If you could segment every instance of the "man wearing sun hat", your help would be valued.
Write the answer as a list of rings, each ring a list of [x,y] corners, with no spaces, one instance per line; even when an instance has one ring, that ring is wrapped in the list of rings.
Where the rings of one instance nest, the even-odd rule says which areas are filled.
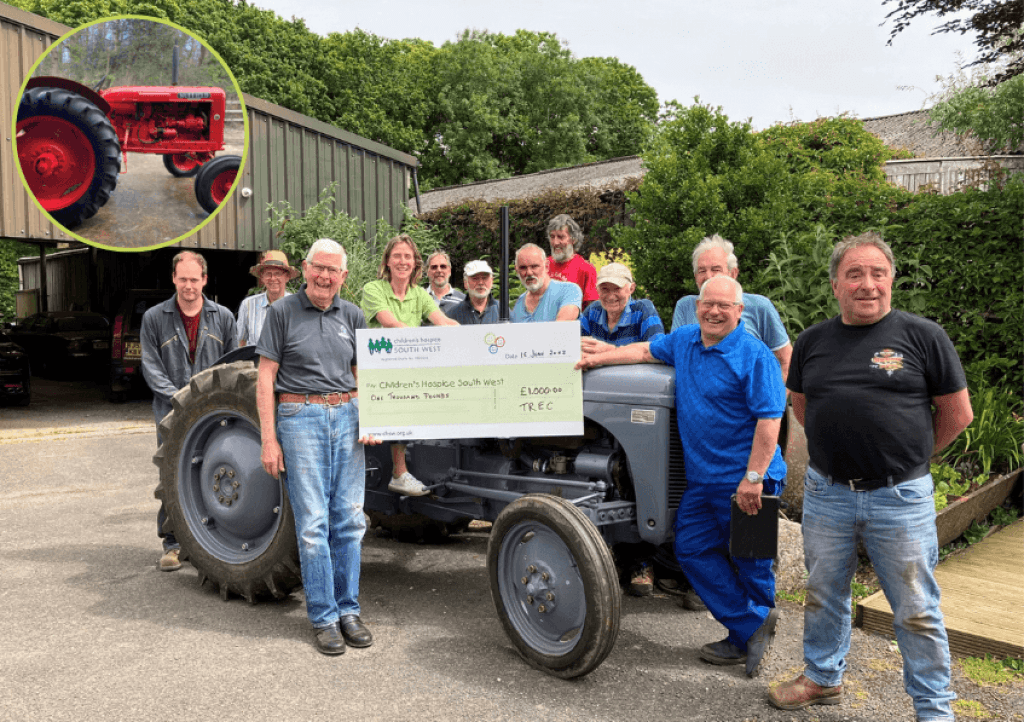
[[[447,316],[462,325],[499,323],[498,302],[492,297],[493,271],[487,262],[482,260],[468,262],[464,269],[464,285],[466,289],[466,297],[460,302],[444,310]]]
[[[280,251],[272,250],[266,252],[260,262],[250,268],[250,273],[259,279],[259,284],[265,288],[265,292],[249,296],[243,300],[238,310],[237,325],[239,346],[254,345],[258,342],[270,304],[290,294],[286,288],[286,283],[299,275],[298,269],[291,267],[285,254]]]

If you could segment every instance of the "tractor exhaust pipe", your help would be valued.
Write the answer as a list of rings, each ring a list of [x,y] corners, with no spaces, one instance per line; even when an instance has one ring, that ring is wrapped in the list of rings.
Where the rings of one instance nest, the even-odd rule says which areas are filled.
[[[499,320],[506,323],[509,319],[509,253],[510,249],[509,226],[509,210],[507,204],[500,207],[500,236],[501,250],[500,283],[501,292],[499,306]]]
[[[172,75],[171,86],[178,86],[179,62],[179,50],[176,42],[173,47],[172,56]]]

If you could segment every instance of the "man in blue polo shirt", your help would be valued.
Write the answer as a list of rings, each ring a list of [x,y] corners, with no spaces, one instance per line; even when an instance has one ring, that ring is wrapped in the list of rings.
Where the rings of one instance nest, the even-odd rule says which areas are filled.
[[[682,569],[715,618],[729,630],[728,638],[701,647],[700,658],[717,665],[745,664],[747,676],[757,676],[773,642],[778,613],[774,606],[774,579],[771,559],[731,558],[728,551],[731,499],[734,493],[741,512],[756,515],[761,508],[761,494],[778,495],[784,485],[786,467],[776,442],[787,398],[778,367],[768,347],[744,331],[741,319],[743,294],[739,283],[725,275],[706,280],[698,299],[698,326],[688,325],[646,343],[639,343],[584,356],[576,368],[625,363],[660,362],[674,366],[677,416],[689,485],[675,517],[675,552]]]
[[[779,364],[784,382],[788,374],[792,353],[792,346],[787,332],[777,310],[768,298],[755,294],[744,293],[742,318],[746,332],[765,343],[774,354]],[[729,241],[715,234],[702,240],[694,249],[692,259],[695,282],[698,290],[708,278],[719,275],[726,275],[738,280],[738,260],[734,253],[734,245]],[[697,295],[688,295],[680,299],[675,306],[672,322],[672,331],[684,325],[697,324]]]

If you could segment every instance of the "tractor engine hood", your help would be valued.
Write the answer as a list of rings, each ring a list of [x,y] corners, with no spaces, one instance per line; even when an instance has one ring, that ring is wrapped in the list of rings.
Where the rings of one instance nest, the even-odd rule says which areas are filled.
[[[675,402],[674,390],[675,382],[674,368],[659,364],[636,364],[634,365],[610,366],[590,370],[584,373],[582,382],[584,402],[625,404],[674,408]]]

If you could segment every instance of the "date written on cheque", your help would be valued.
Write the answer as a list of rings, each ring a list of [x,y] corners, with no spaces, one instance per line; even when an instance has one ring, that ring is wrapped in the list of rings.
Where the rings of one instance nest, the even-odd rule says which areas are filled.
[[[557,349],[555,350],[541,351],[535,350],[524,351],[517,353],[508,353],[504,354],[505,359],[509,360],[520,359],[543,358],[568,357],[568,349]]]
[[[536,397],[535,400],[525,401],[519,404],[520,410],[524,412],[545,411],[550,411],[554,409],[554,401],[543,398],[559,394],[564,390],[560,387],[556,386],[541,386],[527,387],[525,386],[520,388],[520,397]]]

